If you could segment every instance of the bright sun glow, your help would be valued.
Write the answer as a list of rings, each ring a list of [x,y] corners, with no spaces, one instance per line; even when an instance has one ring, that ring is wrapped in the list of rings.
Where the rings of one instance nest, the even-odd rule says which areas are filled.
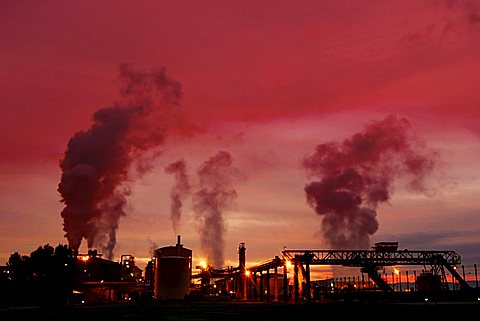
[[[400,271],[396,268],[394,268],[394,273],[397,275],[399,275]]]
[[[207,267],[207,262],[205,261],[200,261],[200,263],[199,264],[202,269],[206,269]]]
[[[290,260],[286,260],[286,265],[287,269],[291,269],[293,266]]]
[[[85,262],[89,260],[89,256],[84,256],[80,257],[81,260]]]
[[[250,276],[250,272],[251,271],[247,270],[246,269],[245,274],[247,277]]]

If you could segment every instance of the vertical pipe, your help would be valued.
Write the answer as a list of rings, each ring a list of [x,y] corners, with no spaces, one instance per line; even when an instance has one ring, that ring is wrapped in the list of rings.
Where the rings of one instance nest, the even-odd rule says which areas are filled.
[[[306,294],[307,302],[311,303],[311,290],[310,273],[310,265],[308,260],[307,260],[305,268],[306,272]]]
[[[269,302],[270,302],[270,269],[267,269],[266,274],[266,301]]]
[[[365,283],[364,274],[362,271],[362,289],[365,290]]]
[[[410,287],[409,276],[408,270],[406,271],[407,285],[407,291],[410,291]]]
[[[398,277],[399,291],[402,292],[402,282],[401,275],[401,271],[399,271]]]
[[[466,281],[465,270],[464,265],[462,265],[462,268],[463,280]]]
[[[247,277],[247,281],[246,285],[247,289],[247,299],[251,299],[252,298],[251,287],[251,282],[252,284],[251,278],[252,274],[249,274],[251,275]]]
[[[395,290],[395,285],[394,272],[392,272],[392,288],[394,292]]]
[[[414,290],[416,291],[418,290],[417,285],[417,279],[416,270],[414,270]]]
[[[260,271],[260,276],[259,274],[260,279],[259,292],[259,297],[260,301],[263,301],[264,299],[263,282],[263,271]]]
[[[452,284],[452,289],[455,290],[455,282],[453,274],[451,274]]]
[[[277,272],[278,267],[276,266],[275,265],[274,272],[274,301],[277,302],[279,301],[278,281],[278,270]]]
[[[299,302],[299,291],[298,272],[298,263],[296,258],[294,261],[294,302],[297,303]]]
[[[285,261],[283,268],[283,298],[284,302],[288,302],[288,285],[287,272],[287,268],[286,263]]]
[[[477,268],[477,264],[474,264],[475,276],[476,287],[478,288],[478,281]]]
[[[258,290],[257,275],[257,271],[255,271],[254,274],[254,290],[253,297],[254,295],[254,300],[257,300],[258,296]]]
[[[243,299],[246,300],[248,299],[247,284],[247,280],[248,282],[247,278],[248,278],[245,272],[243,275],[243,281],[244,279],[243,286]]]

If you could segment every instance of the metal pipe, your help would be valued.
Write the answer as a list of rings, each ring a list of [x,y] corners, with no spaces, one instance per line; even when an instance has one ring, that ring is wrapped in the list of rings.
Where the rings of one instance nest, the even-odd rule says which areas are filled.
[[[409,276],[408,270],[406,271],[407,285],[407,291],[410,291],[410,287]]]
[[[454,276],[455,275],[451,274],[452,284],[452,289],[455,290],[455,281]]]
[[[269,302],[270,300],[270,271],[271,270],[267,269],[266,274],[266,301]]]
[[[310,278],[310,265],[308,261],[307,260],[305,269],[306,273],[306,292],[307,302],[311,302],[311,295],[310,291],[311,287]]]
[[[478,288],[478,281],[477,268],[477,264],[474,264],[475,276],[476,287]]]
[[[395,285],[394,272],[392,272],[392,288],[394,292],[395,290]]]
[[[398,277],[399,285],[399,289],[401,293],[402,291],[402,282],[401,275],[401,271],[399,271]]]
[[[294,302],[299,302],[299,289],[298,272],[299,268],[298,267],[299,263],[297,259],[298,258],[295,258],[294,263]]]
[[[263,283],[263,273],[264,272],[260,271],[260,279],[259,294],[260,294],[259,297],[262,302],[264,300]]]
[[[255,300],[257,300],[258,296],[258,292],[257,275],[257,271],[255,271],[254,274],[254,295],[253,295]]]
[[[416,292],[418,290],[417,285],[417,279],[416,270],[414,270],[414,288]]]
[[[274,271],[274,301],[277,302],[279,301],[278,281],[278,275],[277,266],[275,266]]]

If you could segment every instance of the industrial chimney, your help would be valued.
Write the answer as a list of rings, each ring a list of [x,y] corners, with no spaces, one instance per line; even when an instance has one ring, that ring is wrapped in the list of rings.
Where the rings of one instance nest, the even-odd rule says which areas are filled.
[[[246,251],[245,242],[244,244],[243,242],[239,244],[238,252],[239,256],[239,268],[242,274],[245,272],[246,258]]]

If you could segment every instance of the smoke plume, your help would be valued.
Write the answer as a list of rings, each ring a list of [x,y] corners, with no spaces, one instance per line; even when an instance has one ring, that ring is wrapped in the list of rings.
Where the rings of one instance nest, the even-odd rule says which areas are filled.
[[[208,261],[217,267],[224,265],[224,246],[225,245],[224,234],[226,230],[223,215],[224,211],[230,209],[237,195],[234,185],[244,179],[244,175],[236,168],[232,166],[233,160],[231,155],[225,151],[221,151],[203,163],[198,170],[199,184],[199,189],[194,196],[194,210],[199,221],[199,227],[201,246],[208,256]]]
[[[322,218],[322,233],[328,245],[334,248],[367,248],[370,243],[370,237],[378,230],[378,223],[376,217],[376,209],[379,204],[389,200],[392,192],[392,185],[395,180],[401,177],[407,179],[409,186],[416,191],[425,192],[424,179],[432,170],[434,166],[434,155],[410,134],[410,124],[408,120],[390,115],[381,121],[373,122],[366,126],[363,132],[354,135],[341,143],[332,142],[318,145],[314,153],[304,159],[302,165],[310,176],[319,180],[308,183],[305,187],[307,201]]]
[[[165,169],[165,173],[173,174],[175,178],[175,182],[172,188],[170,193],[171,201],[171,216],[172,226],[175,234],[179,234],[178,233],[180,226],[181,213],[183,201],[186,199],[190,192],[190,187],[191,189],[186,171],[186,164],[183,159],[169,164]]]
[[[144,174],[150,168],[149,163],[158,153],[152,155],[147,152],[164,143],[168,123],[173,112],[172,107],[177,107],[181,97],[181,85],[167,76],[164,68],[158,68],[150,71],[136,70],[129,64],[121,64],[119,70],[119,79],[122,85],[120,92],[121,100],[112,106],[98,110],[93,116],[93,124],[89,129],[77,132],[69,141],[64,157],[60,162],[62,174],[58,189],[65,207],[61,212],[65,234],[71,248],[77,251],[85,238],[89,248],[95,247],[100,249],[108,259],[112,259],[120,216],[125,215],[126,197],[130,194],[131,168],[138,175]]]

